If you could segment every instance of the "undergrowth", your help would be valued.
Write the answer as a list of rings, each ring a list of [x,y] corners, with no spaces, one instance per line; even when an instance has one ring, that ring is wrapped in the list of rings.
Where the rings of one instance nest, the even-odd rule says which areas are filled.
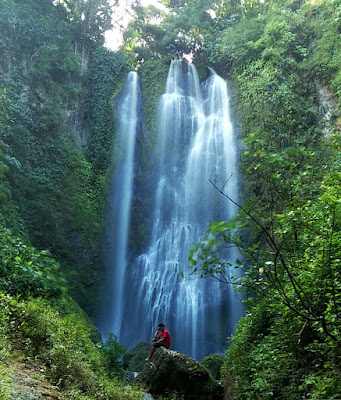
[[[143,398],[142,392],[115,377],[110,380],[106,365],[106,361],[99,344],[93,342],[94,330],[82,311],[66,313],[63,303],[64,313],[61,313],[57,306],[58,300],[54,306],[42,298],[34,298],[22,299],[10,295],[0,294],[0,341],[2,348],[0,355],[1,359],[0,376],[0,389],[1,399],[7,400],[10,379],[4,367],[8,359],[10,348],[21,351],[26,357],[39,359],[46,367],[46,376],[51,383],[59,388],[64,395],[73,400],[92,400],[96,399],[119,400],[135,400]],[[69,299],[72,308],[76,308],[71,299]],[[59,300],[65,303],[66,299]]]

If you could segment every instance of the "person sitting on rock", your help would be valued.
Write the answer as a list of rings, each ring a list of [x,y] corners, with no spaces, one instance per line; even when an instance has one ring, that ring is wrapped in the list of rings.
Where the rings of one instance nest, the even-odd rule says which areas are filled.
[[[150,361],[153,356],[154,353],[156,348],[158,348],[162,346],[168,349],[170,346],[170,342],[171,340],[169,332],[165,328],[165,324],[161,323],[158,326],[153,338],[152,343],[152,344],[149,356],[146,359],[146,361]]]

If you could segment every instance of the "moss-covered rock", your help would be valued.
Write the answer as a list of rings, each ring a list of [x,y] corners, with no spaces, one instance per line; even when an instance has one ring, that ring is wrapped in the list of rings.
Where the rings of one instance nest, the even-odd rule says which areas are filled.
[[[136,346],[132,349],[130,350],[123,356],[122,363],[123,368],[127,371],[134,372],[141,372],[145,364],[145,360],[148,355],[150,351],[150,346],[151,345],[146,342],[141,342]]]
[[[208,369],[208,370],[215,379],[219,380],[221,376],[221,369],[223,365],[224,361],[224,357],[220,354],[216,353],[215,354],[211,354],[205,357],[204,358],[201,363],[204,367]]]
[[[223,388],[211,375],[207,369],[200,363],[183,354],[178,353],[174,351],[168,350],[162,347],[156,351],[152,360],[146,363],[143,369],[137,378],[137,382],[144,384],[148,391],[154,395],[164,395],[176,393],[183,395],[189,400],[216,400],[223,399]]]

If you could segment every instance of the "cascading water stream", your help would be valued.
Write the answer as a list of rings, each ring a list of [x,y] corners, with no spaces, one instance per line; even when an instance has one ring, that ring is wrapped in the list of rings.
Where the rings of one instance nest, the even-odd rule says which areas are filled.
[[[137,73],[132,71],[128,74],[120,100],[118,109],[119,113],[119,126],[118,137],[115,155],[116,160],[115,165],[115,169],[112,180],[110,194],[107,203],[106,234],[106,262],[109,272],[107,294],[104,304],[102,317],[98,325],[101,331],[104,335],[110,332],[114,333],[120,338],[121,323],[123,316],[124,285],[127,266],[127,258],[129,227],[130,219],[134,172],[134,162],[136,135],[139,125],[139,109],[141,101],[141,96],[139,86],[139,79]]]
[[[238,175],[236,168],[236,146],[229,111],[229,103],[226,82],[212,71],[210,77],[200,86],[194,66],[173,60],[168,75],[165,92],[160,101],[157,153],[159,158],[155,188],[155,201],[151,237],[148,250],[126,269],[126,254],[122,255],[123,264],[116,260],[115,287],[116,306],[114,310],[112,329],[121,343],[130,348],[142,340],[149,341],[158,323],[164,321],[172,336],[172,348],[198,359],[210,353],[223,351],[226,346],[226,337],[232,333],[235,325],[242,313],[242,303],[233,295],[231,287],[210,279],[198,279],[190,275],[187,268],[189,250],[204,232],[211,220],[229,220],[236,211],[228,201],[220,196],[209,183],[209,177],[217,177],[227,181],[225,188],[233,198],[238,199],[237,189]],[[130,290],[123,293],[124,284]],[[184,272],[184,277],[180,278],[180,272]],[[238,254],[229,254],[232,258]],[[127,229],[126,224],[122,231]]]

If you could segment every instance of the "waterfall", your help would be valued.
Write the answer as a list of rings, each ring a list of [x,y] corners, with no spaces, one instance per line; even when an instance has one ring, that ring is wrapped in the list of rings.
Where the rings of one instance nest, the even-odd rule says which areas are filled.
[[[127,265],[127,256],[129,228],[133,187],[136,132],[139,128],[139,110],[141,99],[138,76],[136,72],[130,72],[127,77],[122,95],[120,96],[118,109],[119,123],[118,135],[114,153],[115,167],[112,178],[110,194],[107,202],[106,223],[106,263],[108,270],[108,279],[102,315],[98,324],[99,328],[104,335],[111,332],[120,337],[121,322],[123,317],[125,292],[125,280]]]
[[[164,322],[172,337],[172,348],[198,359],[210,353],[221,352],[226,348],[226,339],[233,331],[235,325],[242,314],[242,304],[232,292],[232,288],[212,279],[201,279],[191,276],[188,267],[188,252],[204,232],[211,220],[229,220],[236,211],[232,204],[217,193],[208,180],[212,177],[225,181],[229,178],[225,188],[234,199],[238,200],[238,172],[236,166],[236,146],[230,116],[227,83],[212,70],[209,78],[201,86],[194,66],[173,60],[168,74],[165,93],[160,98],[157,147],[158,162],[156,168],[155,197],[149,246],[146,252],[138,256],[128,269],[118,273],[117,279],[123,278],[128,290],[124,299],[118,301],[124,310],[117,310],[114,324],[121,343],[130,348],[142,340],[150,341],[158,322]],[[238,255],[230,253],[231,258]],[[119,290],[113,296],[120,294]]]

